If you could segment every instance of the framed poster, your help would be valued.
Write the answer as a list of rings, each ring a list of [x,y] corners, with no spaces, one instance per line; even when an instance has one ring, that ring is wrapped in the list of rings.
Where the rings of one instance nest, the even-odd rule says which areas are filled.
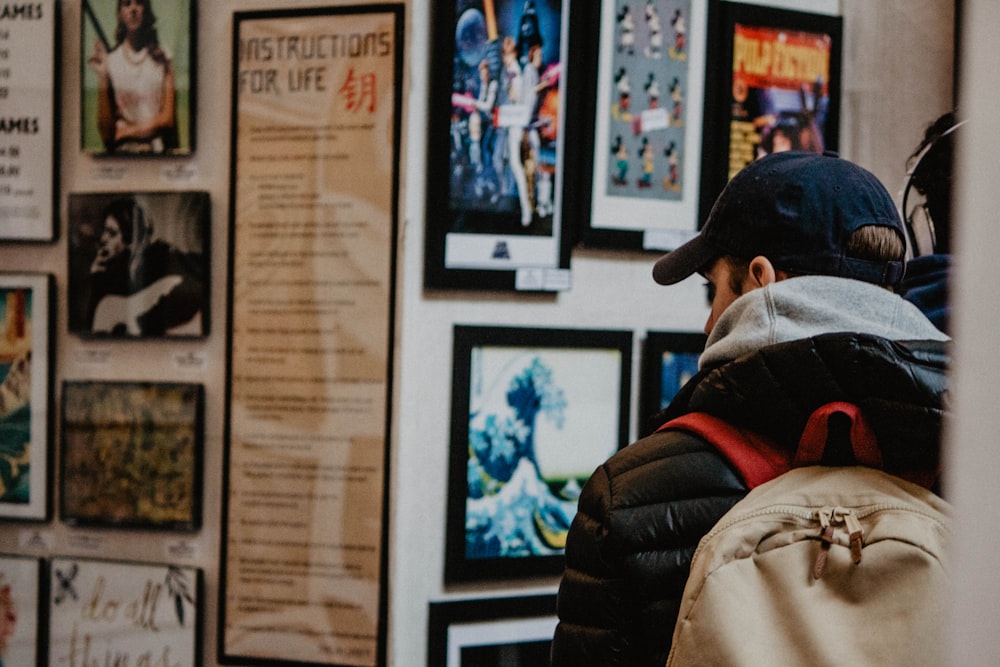
[[[0,102],[3,108],[0,126],[0,240],[23,241],[54,241],[57,200],[59,125],[56,121],[61,55],[58,45],[60,22],[57,0],[37,0],[30,3],[9,3],[0,10]]]
[[[819,152],[838,149],[841,82],[842,17],[732,2],[714,0],[710,7],[708,53],[717,54],[719,66],[711,67],[706,85],[704,153],[705,159],[701,192],[701,220],[706,217],[717,197],[733,175],[756,158],[767,153],[793,149]]]
[[[174,156],[191,154],[195,149],[196,37],[196,4],[194,0],[82,0],[80,53],[81,73],[81,151],[94,155],[123,156]]]
[[[203,432],[204,394],[202,385],[186,383],[64,381],[62,389],[62,431],[60,508],[61,519],[71,525],[183,530],[195,530],[201,526],[201,478],[203,458]]]
[[[383,665],[386,661],[388,580],[388,469],[391,420],[403,64],[404,7],[403,3],[236,12],[233,23],[231,181],[226,404],[224,447],[219,661],[234,664]]]
[[[631,369],[632,335],[631,331],[484,327],[459,325],[454,328],[451,435],[445,580],[449,582],[560,574],[562,570],[566,533],[576,512],[578,495],[595,468],[627,443]]]
[[[585,14],[585,3],[576,3],[572,15],[569,0],[435,0],[432,18],[433,44],[428,136],[427,200],[424,284],[426,288],[545,291],[564,290],[570,288],[569,262],[575,206],[577,127],[563,120],[567,109],[573,109],[583,89],[574,72],[575,52],[585,44],[572,39],[573,27]]]
[[[427,664],[439,667],[525,667],[548,664],[551,644],[557,622],[555,594],[535,596],[432,602],[429,607],[429,631]]]
[[[593,130],[586,133],[591,168],[585,175],[585,211],[580,217],[580,241],[584,246],[660,251],[673,249],[696,234],[698,221],[704,82],[706,63],[707,0],[650,0],[646,2],[599,1],[599,19],[592,22],[592,42],[598,44],[596,96],[588,97],[587,116]]]
[[[643,343],[640,372],[638,433],[641,437],[649,434],[659,426],[654,419],[657,414],[668,406],[675,395],[698,371],[698,362],[708,337],[702,333],[649,331]]]
[[[48,666],[53,667],[72,665],[167,665],[171,667],[200,667],[202,651],[202,573],[200,569],[187,566],[62,557],[56,557],[50,563],[48,614]]]
[[[38,558],[7,554],[0,554],[0,665],[44,665],[45,647],[45,631],[40,625],[46,579],[43,561]]]
[[[52,379],[51,330],[53,321],[54,283],[51,275],[38,273],[0,273],[0,324],[4,333],[0,340],[0,518],[45,521],[50,515],[51,418],[49,412]]]
[[[68,308],[69,332],[85,337],[148,338],[204,337],[209,333],[210,297],[210,200],[208,192],[182,191],[178,192],[155,192],[71,193],[69,197]]]

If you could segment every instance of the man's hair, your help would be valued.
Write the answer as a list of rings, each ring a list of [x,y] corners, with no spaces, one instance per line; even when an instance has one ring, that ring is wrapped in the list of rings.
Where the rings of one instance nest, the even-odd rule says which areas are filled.
[[[892,228],[874,225],[866,225],[855,230],[848,239],[845,250],[845,256],[852,258],[880,262],[901,261],[905,254],[905,243]],[[729,287],[734,294],[742,294],[742,286],[749,273],[750,260],[730,255],[723,255],[722,259],[727,263],[729,270]],[[791,276],[809,275],[809,272],[797,271],[788,271],[779,266],[775,266],[776,269],[783,270]],[[886,286],[890,291],[894,291],[893,286]]]

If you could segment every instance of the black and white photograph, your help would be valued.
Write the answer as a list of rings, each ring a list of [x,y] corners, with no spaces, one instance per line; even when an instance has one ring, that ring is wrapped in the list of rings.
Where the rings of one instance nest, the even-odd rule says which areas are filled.
[[[185,192],[105,193],[71,193],[69,199],[69,275],[68,296],[70,332],[81,336],[133,338],[180,337],[204,337],[209,331],[209,283],[208,256],[210,205],[208,192]]]

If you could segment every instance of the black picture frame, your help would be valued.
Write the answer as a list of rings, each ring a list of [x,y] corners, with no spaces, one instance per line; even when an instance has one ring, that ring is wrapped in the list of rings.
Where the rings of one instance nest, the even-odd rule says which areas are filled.
[[[581,99],[586,86],[576,71],[576,63],[585,56],[586,43],[574,36],[589,14],[588,3],[571,3],[567,0],[539,0],[531,4],[519,0],[434,0],[432,12],[432,53],[428,133],[424,287],[431,289],[449,289],[551,292],[570,289],[570,254],[574,241],[573,222],[578,211],[579,126],[563,118]],[[539,76],[535,104],[510,104],[505,91],[524,84],[520,64],[540,41],[541,64],[533,63],[524,70]],[[521,56],[503,65],[504,43]],[[491,80],[485,85],[479,80],[480,63],[485,63]],[[516,149],[519,160],[510,160]],[[521,13],[530,4],[531,12]]]
[[[555,595],[542,595],[431,602],[429,606],[427,664],[439,667],[504,667],[548,664],[551,641],[557,621]]]
[[[47,562],[41,558],[17,554],[3,553],[0,557],[0,611],[6,620],[2,647],[0,651],[0,663],[11,665],[46,665],[47,636],[48,578]]]
[[[112,192],[70,193],[68,200],[68,329],[70,333],[87,338],[205,338],[210,330],[210,277],[211,205],[209,193],[204,191],[146,191],[142,192]]]
[[[706,64],[707,0],[651,0],[645,3],[623,3],[618,0],[595,0],[593,18],[588,26],[588,41],[597,46],[588,54],[593,93],[583,99],[579,122],[585,123],[583,160],[587,164],[580,174],[582,192],[579,239],[580,246],[654,252],[670,251],[696,234],[699,224],[699,194],[702,164],[702,126]]]
[[[190,532],[201,528],[204,424],[204,387],[197,383],[171,382],[64,380],[62,387],[62,416],[60,470],[60,519],[71,526],[141,529]]]
[[[121,51],[121,58],[115,57],[119,69],[146,67],[145,76],[147,82],[154,72],[163,70],[165,60],[170,65],[167,76],[173,79],[173,124],[150,140],[133,140],[125,133],[107,141],[102,138],[98,123],[99,88],[97,71],[94,64],[100,49],[107,53],[120,49],[118,31],[117,0],[82,0],[80,16],[80,151],[96,157],[153,158],[188,156],[194,153],[196,142],[197,54],[197,2],[193,0],[146,0],[146,5],[153,8],[158,49],[140,49],[139,53]],[[141,109],[131,109],[119,116],[130,121],[156,122],[147,114],[140,119]],[[166,110],[169,100],[163,99],[161,108]],[[114,72],[109,89],[114,90]],[[164,88],[170,79],[164,78]],[[141,95],[139,90],[132,97]]]
[[[51,490],[53,458],[51,404],[54,372],[52,335],[55,319],[54,307],[55,289],[53,275],[46,273],[0,273],[0,323],[5,333],[0,343],[0,452],[5,460],[14,463],[4,467],[0,475],[0,518],[7,520],[46,521],[51,517]]]
[[[648,331],[642,345],[639,392],[638,431],[640,437],[650,434],[658,425],[655,420],[656,415],[668,406],[670,402],[683,385],[698,372],[698,362],[708,337],[703,333],[672,331]]]
[[[477,580],[504,580],[560,574],[562,570],[565,534],[576,511],[578,492],[597,466],[627,443],[629,430],[631,366],[633,335],[631,331],[455,325],[454,329],[450,460],[449,469],[445,579],[447,583]]]
[[[808,135],[808,141],[793,142],[794,146],[813,151],[838,150],[843,39],[843,20],[840,16],[717,0],[710,0],[707,51],[712,59],[706,80],[700,220],[704,221],[716,199],[733,175],[756,157],[759,146],[765,152],[775,151],[766,135],[774,139],[786,134],[787,127],[792,126]],[[785,49],[801,48],[800,61],[810,61],[791,77],[778,77],[770,67],[773,61],[774,44],[780,41]],[[741,61],[751,62],[751,72],[739,77],[732,67],[738,38],[740,52],[748,54]],[[823,69],[827,69],[827,81],[818,81],[820,76]],[[754,130],[755,126],[764,127],[764,132]]]

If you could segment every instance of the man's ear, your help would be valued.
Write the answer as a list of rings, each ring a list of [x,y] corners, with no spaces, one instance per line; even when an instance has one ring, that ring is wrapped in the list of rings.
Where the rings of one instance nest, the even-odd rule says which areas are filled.
[[[763,256],[756,256],[750,261],[748,273],[748,280],[753,287],[762,287],[776,282],[786,277],[784,273],[775,269],[770,260]]]

